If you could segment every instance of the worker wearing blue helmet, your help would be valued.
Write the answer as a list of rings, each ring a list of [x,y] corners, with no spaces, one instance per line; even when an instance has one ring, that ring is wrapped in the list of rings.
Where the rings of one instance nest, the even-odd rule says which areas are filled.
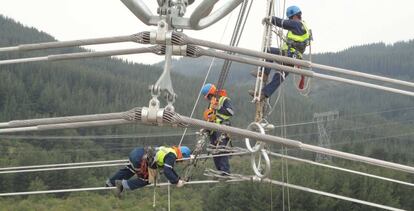
[[[160,147],[146,147],[144,148],[140,147],[132,150],[129,155],[129,164],[121,169],[106,181],[106,186],[109,187],[117,186],[116,195],[119,197],[124,190],[134,190],[145,186],[153,182],[153,175],[156,174],[156,169],[163,169],[164,174],[171,184],[176,184],[177,187],[181,187],[184,185],[184,181],[180,179],[178,175],[174,170],[174,165],[177,159],[188,158],[190,157],[191,153],[190,149],[186,146],[174,147],[166,147],[162,146]],[[130,179],[136,174],[136,178]]]
[[[308,28],[306,24],[302,19],[302,12],[299,7],[295,6],[289,6],[286,11],[286,15],[288,19],[282,19],[274,16],[270,17],[265,17],[262,22],[264,24],[275,25],[289,31],[284,39],[285,42],[282,47],[282,49],[271,47],[267,50],[268,53],[277,54],[281,54],[293,58],[302,59],[302,58],[307,46],[310,44],[311,36],[311,32]],[[262,91],[262,100],[271,96],[277,89],[284,80],[288,73],[276,71],[272,79],[272,81],[265,86]],[[266,81],[271,69],[266,67],[264,70],[264,81]],[[249,94],[254,95],[254,91],[249,89]],[[256,70],[250,74],[256,76]]]

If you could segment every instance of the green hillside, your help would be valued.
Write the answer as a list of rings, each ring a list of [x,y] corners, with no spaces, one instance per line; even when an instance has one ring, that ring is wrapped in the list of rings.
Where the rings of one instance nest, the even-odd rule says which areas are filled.
[[[147,106],[150,97],[148,86],[156,81],[162,70],[159,66],[144,65],[111,58],[101,58],[58,62],[43,62],[0,66],[0,122],[34,118],[124,111],[137,106]],[[303,97],[297,93],[290,79],[284,85],[285,100],[278,102],[268,120],[276,125],[282,125],[280,107],[282,102],[286,104],[286,124],[312,122],[314,113],[335,110],[340,111],[340,118],[331,129],[332,148],[369,156],[413,166],[414,161],[413,128],[414,110],[412,98],[367,89],[314,80],[314,88],[309,97]],[[27,137],[23,139],[16,136],[0,136],[0,167],[91,161],[115,159],[125,159],[130,150],[136,146],[166,144],[178,144],[182,129],[160,128],[138,125],[19,134]],[[304,186],[406,209],[414,208],[413,189],[400,185],[348,174],[295,162],[289,162],[289,182]],[[282,209],[282,192],[281,187],[247,182],[234,185],[219,184],[215,185],[187,186],[182,189],[172,188],[172,210],[269,210],[271,205],[274,210]],[[0,198],[0,210],[152,210],[152,187],[129,193],[121,201],[108,192],[93,192]],[[340,53],[314,55],[314,60],[326,64],[356,69],[413,81],[413,41],[386,46],[381,44],[354,47]],[[101,186],[117,167],[79,170],[72,170],[16,174],[0,174],[0,192],[9,192]],[[201,76],[207,69],[209,59],[200,60],[184,59],[174,62],[173,84],[178,97],[175,107],[180,114],[189,115],[203,80]],[[247,92],[253,82],[248,73],[250,67],[239,65],[237,74],[232,71],[227,88],[236,112],[232,125],[245,128],[252,120],[254,107]],[[290,189],[291,210],[375,210],[368,207]],[[19,44],[54,40],[53,36],[0,16],[0,47]],[[412,175],[333,158],[332,164],[407,181],[414,182]],[[315,124],[310,123],[287,127],[287,137],[316,145],[318,138],[318,131]],[[0,60],[11,58],[38,56],[53,53],[64,53],[86,51],[80,48],[5,54],[0,54]],[[233,173],[252,174],[248,157],[233,157],[231,161]],[[157,191],[157,210],[165,210],[167,206],[167,190],[160,187]],[[281,163],[279,159],[272,159],[272,179],[281,180]],[[137,138],[77,138],[86,135],[120,135],[134,134]],[[289,154],[313,159],[316,155],[289,148]],[[209,161],[199,167],[196,173],[196,179],[207,179],[202,175],[203,167],[211,168],[213,162]],[[207,102],[200,102],[196,117],[200,117]],[[193,136],[188,136],[183,143],[194,146]],[[167,137],[144,137],[166,133]],[[280,127],[271,134],[280,135]],[[49,136],[64,136],[68,139],[53,138]],[[196,71],[183,67],[199,67]],[[278,150],[280,146],[271,146],[271,150]],[[234,141],[235,145],[240,145],[239,139]],[[30,135],[38,138],[30,139]]]

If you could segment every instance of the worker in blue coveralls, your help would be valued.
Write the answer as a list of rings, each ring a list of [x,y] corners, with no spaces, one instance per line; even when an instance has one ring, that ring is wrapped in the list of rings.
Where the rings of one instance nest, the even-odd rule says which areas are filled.
[[[279,48],[270,47],[267,51],[268,53],[277,54],[281,54],[293,58],[302,59],[303,55],[301,55],[305,52],[306,48],[310,43],[311,37],[311,33],[306,24],[302,19],[302,13],[299,7],[295,6],[289,6],[286,11],[286,15],[289,19],[282,19],[274,16],[270,17],[265,17],[262,22],[265,24],[269,24],[275,25],[284,29],[289,31],[288,32],[285,38],[285,42],[282,47],[282,53]],[[262,91],[261,100],[268,98],[274,93],[284,80],[288,73],[276,71],[272,79],[272,81],[265,86]],[[271,69],[269,68],[265,68],[263,77],[265,82],[266,81]],[[249,90],[250,95],[254,96],[254,90]],[[251,73],[253,76],[257,76],[257,72],[255,71]]]
[[[129,155],[129,164],[121,169],[106,181],[106,186],[109,187],[117,186],[116,194],[119,198],[124,190],[134,190],[145,186],[151,183],[151,172],[156,171],[153,169],[162,168],[164,173],[164,174],[171,184],[176,184],[177,187],[182,187],[184,183],[174,170],[174,165],[177,159],[185,158],[189,158],[191,153],[190,149],[185,146],[175,147],[166,147],[163,146],[159,147],[154,147],[136,148],[131,151]],[[137,178],[130,179],[130,178],[137,174]]]
[[[230,98],[228,98],[225,90],[217,90],[216,85],[208,83],[203,86],[201,93],[208,102],[209,100],[209,106],[204,112],[203,116],[205,121],[226,125],[230,125],[230,119],[234,114]],[[222,133],[218,131],[207,131],[209,135],[210,139],[210,144],[217,147],[222,146],[226,147],[230,142],[230,137],[226,134]],[[222,156],[220,157],[214,157],[213,159],[217,170],[221,171],[223,176],[227,176],[230,172],[229,156]]]

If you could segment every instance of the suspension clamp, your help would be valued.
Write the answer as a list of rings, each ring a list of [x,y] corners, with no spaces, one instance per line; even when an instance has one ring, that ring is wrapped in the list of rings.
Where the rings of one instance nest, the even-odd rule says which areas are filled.
[[[151,31],[150,34],[150,43],[152,44],[156,44],[171,45],[172,33],[171,29],[169,32],[168,28],[169,28],[167,23],[165,20],[161,20],[160,22],[159,20],[157,27],[158,25],[157,31]]]
[[[141,121],[144,123],[158,125],[162,125],[164,109],[160,109],[160,103],[158,99],[158,97],[160,93],[161,92],[160,87],[152,85],[150,87],[152,98],[149,102],[149,106],[148,107],[144,107],[142,108],[141,117]]]

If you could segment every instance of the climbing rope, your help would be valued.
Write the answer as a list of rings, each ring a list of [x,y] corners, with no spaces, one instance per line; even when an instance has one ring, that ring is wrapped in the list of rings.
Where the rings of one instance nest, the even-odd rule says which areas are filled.
[[[243,33],[248,16],[249,16],[253,1],[254,0],[250,0],[250,4],[249,5],[249,0],[244,0],[240,9],[239,13],[233,32],[230,43],[230,46],[238,46],[239,43]],[[227,60],[225,60],[222,67],[218,80],[217,84],[217,90],[222,90],[223,88],[229,73],[232,62],[233,61]],[[216,98],[218,98],[218,92]]]

